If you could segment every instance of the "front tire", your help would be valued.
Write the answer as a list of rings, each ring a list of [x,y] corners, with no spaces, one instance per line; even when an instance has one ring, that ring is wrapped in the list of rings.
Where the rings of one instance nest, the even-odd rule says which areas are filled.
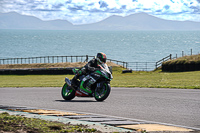
[[[72,100],[75,96],[75,90],[71,89],[73,88],[67,85],[69,84],[65,83],[62,88],[61,93],[62,97],[64,98],[62,99],[68,100]]]
[[[109,96],[111,89],[110,84],[106,83],[103,83],[103,84],[102,88],[98,89],[96,87],[95,91],[94,96],[97,101],[103,101]]]

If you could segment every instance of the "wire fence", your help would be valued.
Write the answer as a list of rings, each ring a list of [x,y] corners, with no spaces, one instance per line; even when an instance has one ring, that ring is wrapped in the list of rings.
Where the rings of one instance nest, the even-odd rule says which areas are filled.
[[[19,64],[26,64],[43,63],[59,63],[72,62],[70,63],[77,62],[87,62],[95,57],[96,56],[83,55],[81,56],[48,56],[36,57],[20,58],[12,58],[0,59],[0,65],[4,65],[8,64],[6,65]],[[127,68],[127,64],[129,64],[127,62],[115,60],[110,59],[106,59],[108,60],[106,61],[113,62],[124,67],[125,68]]]
[[[195,55],[195,54],[193,51],[191,48],[190,51],[184,52],[186,51],[182,51],[180,55],[180,53],[175,55],[176,56],[172,57],[172,59],[176,59],[180,57],[186,56]],[[196,54],[200,54],[199,52],[197,53]]]
[[[155,62],[128,62],[128,67],[126,68],[132,69],[134,71],[154,71],[152,70],[156,69]]]
[[[96,56],[82,55],[80,56],[47,56],[37,57],[19,58],[12,58],[0,59],[0,65],[11,64],[25,64],[42,63],[57,63],[72,62],[70,63],[77,62],[87,62]],[[162,65],[163,62],[173,59],[177,58],[177,53],[175,57],[174,56],[173,58],[171,53],[170,55],[156,62],[127,62],[115,60],[109,59],[107,59],[108,63],[109,61],[128,69],[132,69],[134,71],[152,71],[158,68]],[[182,56],[184,56],[186,55],[183,50],[182,52]],[[191,48],[190,55],[193,55],[192,49]]]
[[[94,58],[94,56],[91,56],[85,55],[83,56],[48,56],[36,57],[20,58],[12,58],[0,59],[0,65],[7,64],[25,64],[42,63],[55,63],[72,62],[88,62],[88,60]]]

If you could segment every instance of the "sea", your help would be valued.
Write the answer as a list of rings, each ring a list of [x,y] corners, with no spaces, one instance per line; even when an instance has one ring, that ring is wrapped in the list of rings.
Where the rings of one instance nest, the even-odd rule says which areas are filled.
[[[24,58],[29,57],[52,56],[73,56],[86,55],[95,56],[98,52],[102,52],[106,54],[108,59],[110,59],[128,62],[155,62],[171,54],[174,58],[176,56],[180,57],[183,55],[200,54],[200,31],[80,31],[72,30],[74,31],[66,30],[0,30],[0,59],[11,58]]]

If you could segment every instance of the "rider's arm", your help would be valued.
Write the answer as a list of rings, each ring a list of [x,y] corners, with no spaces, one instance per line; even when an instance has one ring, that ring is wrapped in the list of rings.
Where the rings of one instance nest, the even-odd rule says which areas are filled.
[[[85,66],[86,70],[93,71],[95,71],[96,67],[95,66],[95,59],[93,59],[89,61]]]

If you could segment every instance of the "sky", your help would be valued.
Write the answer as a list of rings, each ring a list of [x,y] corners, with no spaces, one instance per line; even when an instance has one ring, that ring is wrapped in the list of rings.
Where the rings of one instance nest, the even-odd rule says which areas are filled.
[[[113,15],[126,16],[137,13],[144,12],[149,14],[163,19],[183,21],[188,20],[193,21],[200,22],[200,0],[0,0],[0,12],[3,13],[14,11],[23,15],[27,15],[34,16],[42,20],[54,20],[56,19],[67,20],[73,24],[76,25],[84,24],[93,23],[100,21],[108,17]]]

